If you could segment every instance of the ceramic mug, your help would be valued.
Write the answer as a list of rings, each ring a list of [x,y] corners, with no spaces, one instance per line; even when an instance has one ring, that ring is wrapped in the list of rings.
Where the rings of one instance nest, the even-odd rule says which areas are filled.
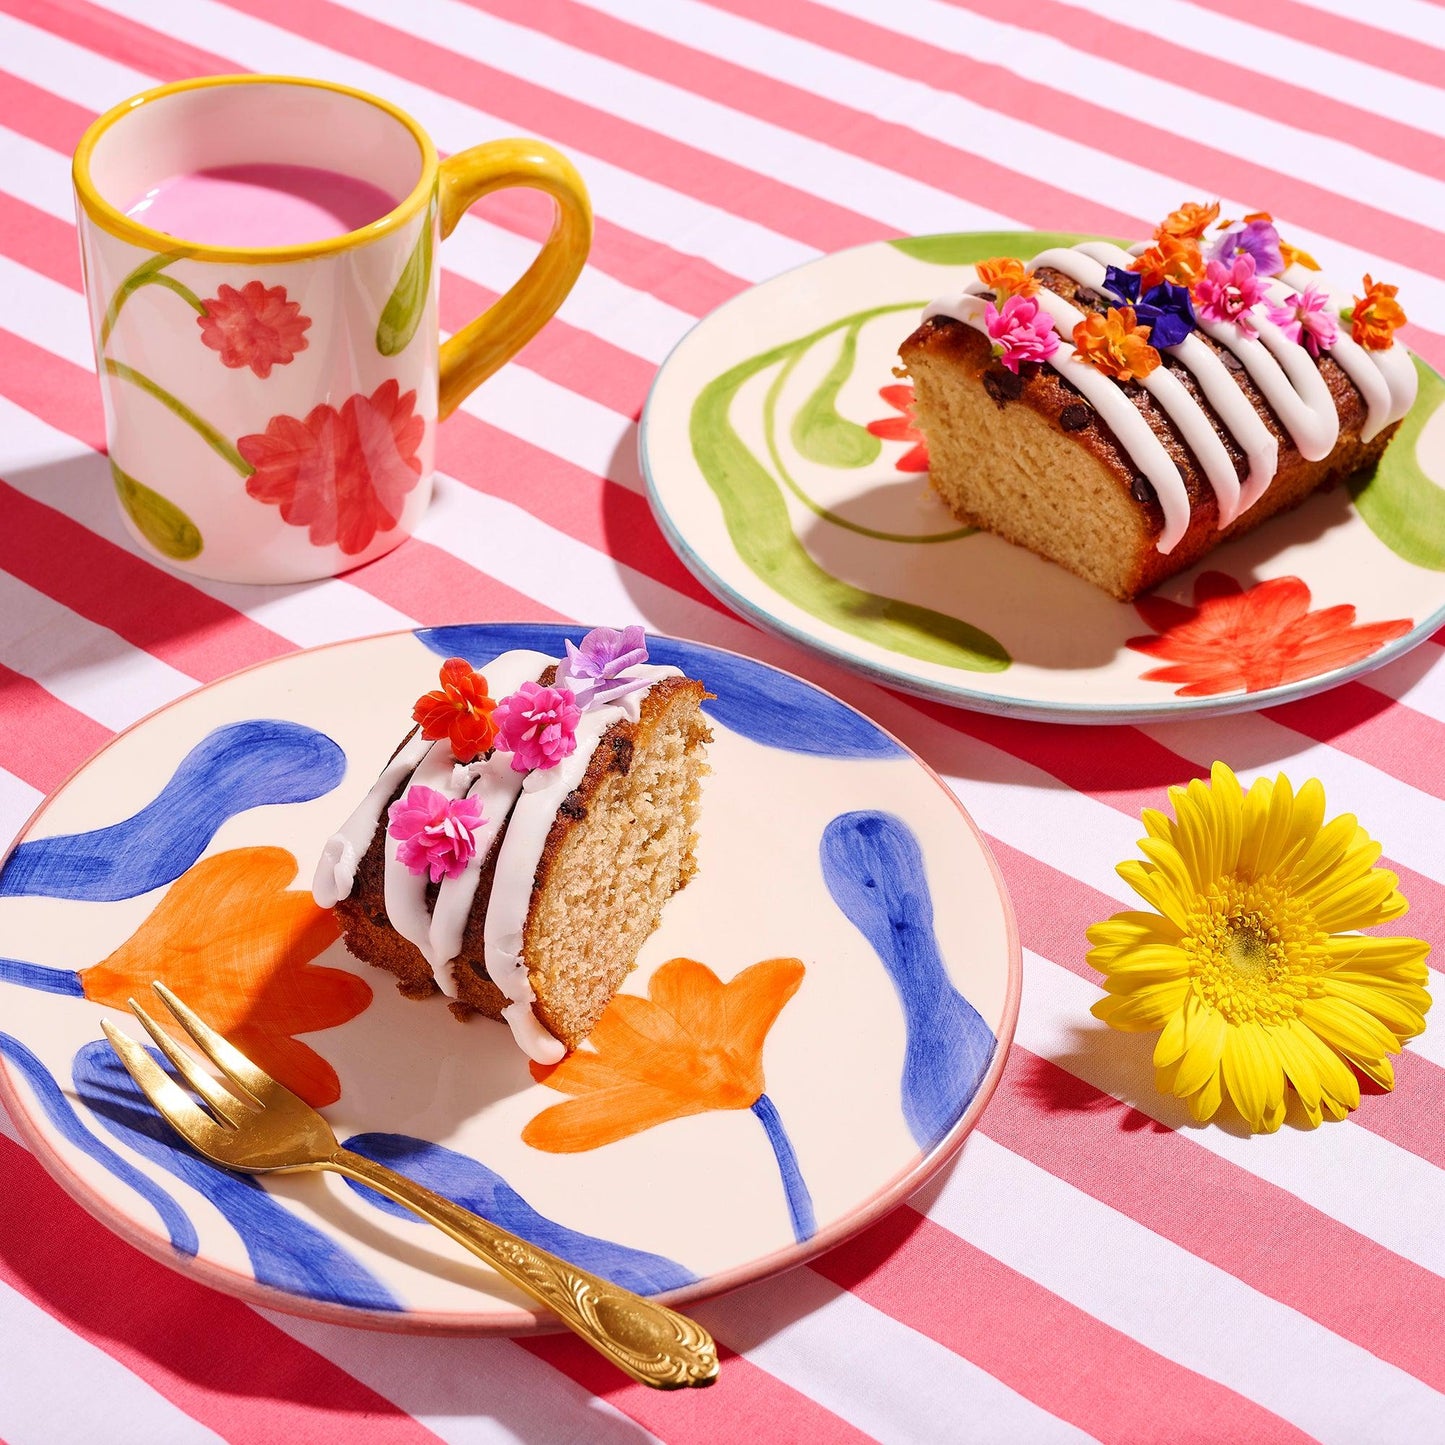
[[[379,98],[321,80],[245,75],[193,79],[144,92],[96,119],[81,141],[73,165],[83,268],[103,397],[112,474],[126,525],[140,543],[180,570],[222,580],[277,583],[331,576],[390,551],[415,529],[431,492],[436,424],[539,330],[565,298],[585,263],[593,226],[586,188],[568,159],[542,141],[503,138],[438,161],[435,146],[416,120]],[[250,248],[191,243],[145,226],[121,209],[169,176],[256,162],[314,167],[370,182],[397,200],[393,209],[363,228],[307,244]],[[553,232],[524,276],[486,312],[439,345],[435,248],[473,203],[491,191],[517,185],[541,189],[557,202]]]

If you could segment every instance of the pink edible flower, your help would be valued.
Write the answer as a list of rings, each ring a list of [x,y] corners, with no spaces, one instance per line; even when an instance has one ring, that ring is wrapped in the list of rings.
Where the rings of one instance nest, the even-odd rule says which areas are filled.
[[[1028,297],[1013,295],[1008,298],[1000,310],[991,301],[986,303],[984,313],[987,332],[994,343],[993,354],[1000,359],[1006,368],[1017,374],[1022,362],[1044,362],[1054,355],[1059,344],[1052,316],[1041,309],[1037,301]]]
[[[1195,285],[1193,295],[1196,314],[1206,321],[1214,323],[1234,323],[1244,336],[1253,337],[1257,334],[1257,322],[1250,314],[1252,308],[1266,298],[1266,289],[1262,278],[1257,275],[1254,256],[1240,253],[1230,262],[1212,260],[1208,263],[1205,274]]]
[[[459,876],[476,852],[476,833],[485,822],[480,801],[470,797],[454,798],[417,783],[388,809],[389,835],[398,841],[397,859],[413,874],[428,873],[432,883]]]
[[[1283,303],[1269,303],[1268,318],[1292,341],[1304,345],[1312,357],[1318,359],[1321,350],[1331,348],[1338,339],[1338,326],[1335,318],[1328,310],[1328,299],[1321,287],[1312,284],[1299,293],[1287,297]]]
[[[566,687],[545,686],[529,680],[498,704],[493,717],[499,728],[499,746],[512,752],[512,770],[522,772],[551,768],[576,750],[575,734],[581,711],[571,690]]]

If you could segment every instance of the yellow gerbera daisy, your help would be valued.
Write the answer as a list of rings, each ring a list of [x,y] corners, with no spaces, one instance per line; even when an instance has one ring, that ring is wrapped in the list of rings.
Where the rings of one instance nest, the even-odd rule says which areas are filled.
[[[1387,1089],[1394,1085],[1390,1056],[1425,1027],[1428,943],[1404,937],[1365,937],[1354,931],[1398,918],[1408,910],[1395,874],[1374,866],[1382,850],[1349,814],[1326,823],[1324,787],[1312,778],[1295,793],[1287,777],[1256,780],[1245,795],[1232,769],[1216,761],[1209,786],[1198,780],[1169,792],[1176,817],[1145,809],[1141,860],[1124,861],[1117,871],[1156,912],[1123,912],[1088,929],[1090,964],[1107,976],[1107,994],[1091,1011],[1115,1029],[1142,1032],[1163,1029],[1154,1052],[1158,1087],[1184,1100],[1198,1122],[1212,1119],[1227,1095],[1254,1131],[1274,1132],[1286,1118],[1286,1085],[1292,1086],[1310,1126],[1343,1117],[1360,1102],[1356,1068]]]

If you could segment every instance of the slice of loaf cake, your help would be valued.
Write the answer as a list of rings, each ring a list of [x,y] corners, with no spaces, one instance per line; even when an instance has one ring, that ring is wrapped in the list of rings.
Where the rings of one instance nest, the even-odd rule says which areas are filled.
[[[674,668],[648,666],[642,629],[594,630],[561,661],[533,651],[504,652],[478,673],[459,658],[443,664],[440,690],[420,699],[412,715],[418,726],[403,741],[362,803],[325,846],[312,890],[319,905],[334,909],[352,954],[396,975],[401,993],[420,1000],[440,991],[460,1019],[476,1013],[506,1020],[523,1052],[540,1063],[554,1063],[589,1034],[657,926],[666,900],[692,878],[708,730],[701,708],[705,687]]]
[[[1375,465],[1415,398],[1417,379],[1413,363],[1392,332],[1405,319],[1391,288],[1366,280],[1347,323],[1303,255],[1282,244],[1270,218],[1260,213],[1204,239],[1218,206],[1184,206],[1132,252],[1102,241],[1049,250],[1026,263],[1002,257],[971,269],[960,291],[934,302],[899,352],[914,387],[914,412],[928,442],[931,484],[959,519],[1025,547],[1126,601],[1315,491]]]

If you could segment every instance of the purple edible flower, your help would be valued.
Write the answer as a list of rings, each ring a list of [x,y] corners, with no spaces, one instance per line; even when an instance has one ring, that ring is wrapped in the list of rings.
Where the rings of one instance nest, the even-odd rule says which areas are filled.
[[[1140,321],[1152,327],[1150,342],[1157,348],[1178,345],[1197,328],[1197,323],[1188,287],[1165,281],[1143,294],[1137,307],[1137,315]]]
[[[1264,277],[1280,274],[1284,269],[1279,233],[1270,221],[1255,220],[1227,232],[1217,240],[1211,257],[1228,265],[1240,255],[1249,255],[1254,259],[1256,275]]]
[[[583,638],[580,648],[566,640],[567,659],[558,670],[557,683],[572,686],[579,706],[584,709],[614,702],[630,693],[648,685],[646,680],[625,675],[631,668],[647,662],[648,654],[643,627],[632,625],[620,631],[606,627],[593,629]]]
[[[1136,305],[1140,295],[1141,277],[1139,273],[1110,265],[1106,269],[1104,289],[1118,299],[1122,305]]]
[[[1157,348],[1175,346],[1182,342],[1198,325],[1187,287],[1165,281],[1140,294],[1141,280],[1140,274],[1109,265],[1106,269],[1104,288],[1123,304],[1135,306],[1138,321],[1151,327],[1150,343]]]

